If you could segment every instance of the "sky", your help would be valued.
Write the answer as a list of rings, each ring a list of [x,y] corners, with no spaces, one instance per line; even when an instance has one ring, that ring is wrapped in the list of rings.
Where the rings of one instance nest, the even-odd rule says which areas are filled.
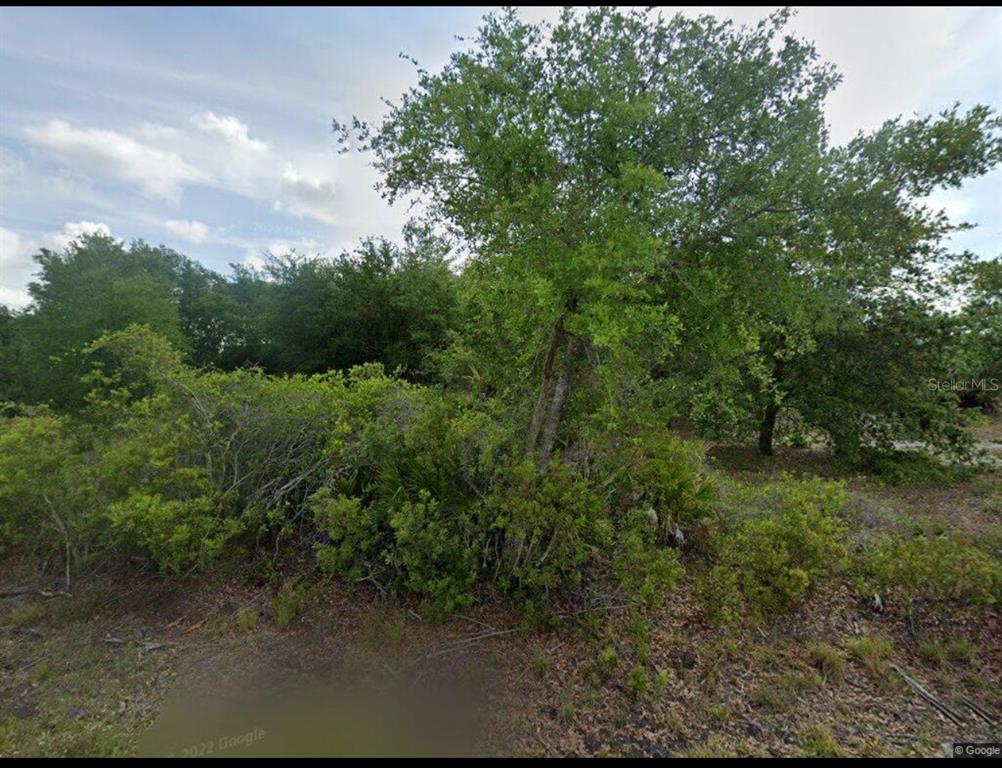
[[[38,248],[59,249],[83,233],[97,231],[169,246],[223,273],[230,264],[258,265],[266,253],[339,253],[370,234],[397,238],[409,213],[404,206],[390,207],[373,188],[378,178],[365,155],[338,155],[330,129],[332,118],[377,120],[386,106],[417,80],[414,65],[398,55],[403,51],[434,72],[476,27],[490,7],[322,8],[225,8],[0,8],[0,303],[24,308]],[[983,103],[1002,111],[1002,8],[799,8],[788,31],[814,41],[822,58],[835,63],[845,80],[826,105],[833,141],[841,143],[898,115],[935,113],[953,104]],[[978,227],[955,238],[954,245],[989,259],[1002,252],[1002,169],[935,196],[929,202]],[[771,7],[683,7],[665,12],[708,13],[749,25],[769,12]],[[557,8],[532,6],[519,9],[530,20],[553,20]]]

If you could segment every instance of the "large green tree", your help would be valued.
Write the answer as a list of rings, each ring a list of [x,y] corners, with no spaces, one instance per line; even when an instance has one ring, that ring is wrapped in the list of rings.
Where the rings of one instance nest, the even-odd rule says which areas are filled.
[[[929,397],[928,379],[948,375],[947,348],[951,332],[938,307],[948,301],[946,276],[971,259],[971,254],[950,250],[947,237],[969,225],[953,221],[924,200],[935,189],[957,187],[966,179],[986,172],[1002,158],[998,118],[989,108],[977,106],[964,113],[955,105],[938,116],[889,121],[872,134],[861,134],[844,147],[831,148],[823,172],[825,190],[804,223],[809,236],[790,244],[790,273],[756,306],[761,322],[750,370],[765,374],[751,377],[756,396],[760,451],[771,454],[776,418],[782,407],[790,406],[826,432],[839,449],[852,449],[879,425],[885,436],[897,430],[899,438],[940,440],[944,434],[957,434],[954,416],[937,396]],[[807,263],[800,256],[804,246],[818,251]],[[863,380],[850,374],[865,368],[870,372]],[[822,382],[831,390],[823,397],[815,383]],[[830,407],[838,400],[845,408]],[[859,388],[868,380],[870,390]]]
[[[665,282],[678,287],[685,305],[698,300],[697,286],[718,273],[736,285],[754,276],[759,285],[786,268],[783,240],[797,230],[799,213],[821,192],[825,139],[822,101],[838,80],[807,43],[781,34],[788,13],[781,11],[749,30],[711,19],[601,9],[579,13],[567,9],[552,28],[523,23],[513,10],[488,17],[470,49],[453,55],[440,73],[425,73],[375,130],[355,122],[365,144],[375,152],[391,199],[416,193],[467,247],[483,318],[494,316],[492,354],[507,346],[506,375],[520,389],[536,377],[536,395],[525,410],[526,449],[545,467],[554,448],[565,406],[579,381],[594,380],[606,394],[597,404],[623,406],[624,381],[643,376],[652,363],[668,359],[686,308],[665,300]]]
[[[108,236],[96,234],[79,238],[60,253],[43,248],[35,257],[39,270],[36,280],[29,285],[32,304],[19,322],[23,336],[23,353],[20,361],[24,398],[37,402],[50,402],[59,407],[72,407],[79,403],[87,388],[80,379],[89,368],[81,350],[104,333],[120,330],[132,324],[146,325],[179,347],[184,346],[179,307],[178,275],[187,260],[169,249],[150,246],[140,241],[128,245]]]
[[[808,43],[782,33],[790,12],[780,11],[748,29],[712,19],[601,9],[565,12],[554,26],[526,24],[512,10],[488,17],[469,49],[455,54],[438,73],[425,72],[378,126],[335,124],[345,139],[353,138],[375,153],[390,199],[418,195],[468,250],[467,281],[475,322],[472,357],[513,393],[524,392],[535,377],[535,398],[522,404],[527,449],[544,469],[560,434],[562,415],[576,392],[593,414],[621,409],[639,393],[656,393],[691,375],[686,366],[733,385],[760,416],[763,450],[771,450],[771,431],[784,396],[783,363],[815,348],[816,338],[846,321],[846,304],[872,292],[920,287],[935,270],[950,223],[915,201],[937,187],[954,186],[999,160],[998,119],[986,108],[888,124],[841,147],[830,146],[822,107],[839,78]],[[651,371],[670,383],[661,389],[644,383]],[[727,362],[698,360],[700,347]]]
[[[0,304],[0,402],[7,401],[15,401],[21,399],[23,392],[22,370],[21,357],[23,353],[23,340],[21,332],[21,320],[20,316],[5,306]]]

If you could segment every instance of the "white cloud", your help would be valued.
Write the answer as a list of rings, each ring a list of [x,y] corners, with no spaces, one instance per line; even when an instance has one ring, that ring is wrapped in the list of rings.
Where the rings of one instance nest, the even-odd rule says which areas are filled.
[[[192,122],[195,127],[204,133],[220,137],[244,151],[256,153],[263,153],[269,151],[269,146],[266,142],[250,138],[248,126],[236,117],[224,115],[220,116],[210,111],[192,117]]]
[[[963,221],[974,212],[974,203],[971,199],[963,190],[953,189],[946,189],[935,191],[921,201],[934,210],[938,211],[942,210],[954,223]]]
[[[873,7],[861,8],[805,7],[796,14],[790,26],[795,33],[814,41],[822,58],[834,63],[843,76],[843,81],[830,99],[827,108],[834,141],[842,143],[861,130],[872,130],[889,118],[943,107],[960,94],[951,94],[942,104],[934,103],[943,84],[954,81],[957,74],[984,45],[999,41],[999,14],[985,9],[948,7]]]
[[[188,184],[206,185],[248,198],[271,203],[276,210],[328,224],[339,223],[335,181],[336,159],[334,153],[277,152],[270,143],[251,137],[248,125],[235,117],[209,111],[193,115],[190,126],[180,127],[148,122],[137,129],[134,136],[111,130],[77,128],[64,120],[55,120],[27,129],[28,139],[77,171],[81,170],[116,180],[138,185],[150,196],[176,201]],[[206,230],[175,218],[168,230],[193,242],[203,242],[209,234]]]
[[[246,245],[244,264],[252,268],[260,269],[265,265],[267,256],[285,256],[293,253],[297,256],[310,258],[330,252],[330,248],[325,248],[319,241],[309,238],[294,240],[267,240]]]
[[[22,308],[30,302],[30,297],[25,288],[34,270],[34,263],[31,257],[37,250],[37,244],[8,229],[0,227],[0,304],[4,304],[12,308]]]
[[[5,305],[12,309],[20,309],[25,307],[31,302],[31,298],[26,290],[21,290],[11,289],[4,286],[0,285],[0,304]]]
[[[41,246],[55,251],[61,251],[68,247],[72,241],[76,240],[82,236],[90,234],[100,234],[108,237],[112,236],[111,229],[107,224],[100,222],[79,221],[65,223],[62,230],[48,233],[41,238]]]
[[[30,258],[32,246],[23,238],[13,231],[0,227],[0,277],[6,282],[10,270],[15,268],[22,263],[25,258]]]
[[[195,220],[168,220],[162,223],[164,229],[182,239],[192,243],[199,244],[206,242],[209,238],[210,230],[206,224]]]
[[[25,165],[24,160],[5,147],[0,147],[0,181],[5,181],[8,179],[15,179],[21,176],[25,170]]]
[[[51,120],[40,126],[26,128],[26,135],[32,143],[49,151],[62,161],[113,179],[137,185],[149,196],[169,200],[177,200],[185,183],[207,181],[206,175],[173,152],[146,145],[124,134],[108,130],[76,128],[64,120]]]

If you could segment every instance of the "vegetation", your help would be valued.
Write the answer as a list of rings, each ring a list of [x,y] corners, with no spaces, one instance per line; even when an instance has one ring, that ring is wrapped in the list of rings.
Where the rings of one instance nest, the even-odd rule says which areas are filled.
[[[720,534],[714,565],[706,576],[704,590],[712,612],[725,619],[732,620],[742,616],[759,617],[797,607],[824,578],[836,572],[846,563],[847,553],[844,543],[848,529],[837,513],[849,498],[842,487],[816,480],[799,482],[786,480],[742,493],[734,515]]]
[[[998,265],[951,252],[945,238],[963,226],[922,202],[929,194],[989,171],[1002,159],[999,116],[983,105],[888,123],[841,146],[830,143],[822,106],[840,78],[807,41],[785,34],[789,11],[778,11],[749,29],[714,20],[605,9],[564,12],[554,26],[526,24],[512,10],[488,16],[478,35],[436,72],[425,71],[379,124],[334,124],[339,138],[372,155],[390,199],[414,196],[424,201],[427,217],[408,226],[402,245],[372,238],[333,258],[285,254],[223,277],[168,249],[93,235],[40,254],[28,309],[0,312],[0,549],[58,569],[64,580],[109,563],[186,576],[232,562],[275,578],[285,557],[395,596],[414,595],[437,617],[469,608],[490,593],[536,608],[568,599],[656,608],[692,571],[713,616],[762,618],[795,609],[855,558],[886,599],[994,602],[1000,590],[998,557],[945,538],[879,540],[861,554],[849,538],[844,485],[786,478],[759,488],[722,490],[697,444],[666,429],[673,417],[687,416],[705,437],[749,440],[771,455],[778,439],[826,442],[846,464],[896,479],[943,480],[974,453],[968,421],[952,388],[930,385],[959,375],[984,382],[997,375]],[[292,622],[301,594],[294,590],[272,606],[280,626]],[[944,309],[948,290],[963,306]]]
[[[898,599],[909,605],[918,600],[941,604],[986,606],[996,603],[1002,596],[1002,562],[978,548],[946,536],[916,536],[909,538],[890,538],[878,543],[870,554],[868,565],[876,589],[891,599]]]

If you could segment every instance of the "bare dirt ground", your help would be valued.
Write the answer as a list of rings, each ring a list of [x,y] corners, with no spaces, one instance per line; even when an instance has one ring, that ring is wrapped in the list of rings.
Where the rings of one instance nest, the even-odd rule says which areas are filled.
[[[565,616],[553,626],[525,628],[514,611],[498,604],[433,624],[411,605],[384,601],[377,592],[334,584],[314,585],[288,615],[273,603],[276,587],[221,577],[181,583],[156,577],[104,578],[74,585],[73,594],[9,594],[29,582],[25,574],[6,567],[0,574],[0,755],[179,754],[328,754],[709,755],[940,755],[955,741],[1002,741],[1002,623],[998,612],[906,615],[892,608],[879,613],[849,580],[815,596],[801,611],[760,626],[722,626],[708,621],[689,581],[643,625],[618,610]],[[1002,477],[996,472],[951,485],[888,487],[866,477],[848,477],[864,526],[955,529],[1002,546]],[[717,448],[710,461],[727,475],[750,482],[781,472],[837,475],[821,453],[788,450],[767,461],[743,449]],[[946,715],[921,698],[904,674],[949,708]],[[993,440],[1002,434],[998,421],[982,429]]]

